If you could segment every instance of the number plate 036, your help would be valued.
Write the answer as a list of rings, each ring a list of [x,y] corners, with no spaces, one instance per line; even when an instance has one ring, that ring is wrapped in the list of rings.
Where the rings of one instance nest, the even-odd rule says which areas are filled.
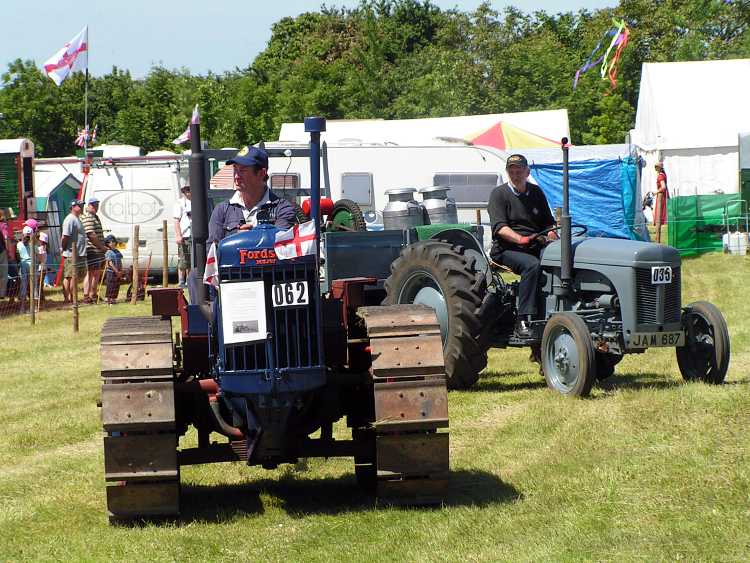
[[[294,281],[290,282],[283,282],[272,285],[272,299],[274,307],[282,307],[303,306],[309,304],[308,285],[306,281]]]
[[[651,267],[651,284],[667,284],[671,283],[672,279],[672,270],[671,266],[660,266],[656,267]]]

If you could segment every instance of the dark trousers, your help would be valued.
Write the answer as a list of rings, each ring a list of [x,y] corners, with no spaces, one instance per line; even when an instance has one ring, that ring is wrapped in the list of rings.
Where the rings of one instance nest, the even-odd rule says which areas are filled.
[[[497,261],[501,264],[507,266],[515,273],[521,276],[519,286],[518,315],[535,315],[537,310],[537,296],[541,271],[540,260],[536,255],[518,251],[510,250],[504,250],[498,257]]]

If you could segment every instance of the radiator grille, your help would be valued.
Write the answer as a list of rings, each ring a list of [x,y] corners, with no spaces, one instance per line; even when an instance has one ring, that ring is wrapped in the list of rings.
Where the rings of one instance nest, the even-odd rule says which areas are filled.
[[[637,301],[637,324],[665,324],[679,322],[681,314],[681,279],[679,267],[672,267],[672,282],[668,284],[651,284],[651,268],[636,269]]]
[[[318,349],[315,301],[319,299],[318,278],[314,259],[285,264],[280,262],[271,266],[256,267],[227,267],[219,269],[222,283],[234,281],[263,281],[267,308],[267,321],[268,331],[272,336],[270,340],[251,343],[225,346],[225,371],[234,372],[275,368],[301,368],[318,366],[320,362],[320,353]],[[284,307],[274,308],[271,304],[271,290],[273,284],[290,281],[307,281],[310,294],[309,304],[302,307]],[[269,347],[274,366],[269,366],[267,348]]]

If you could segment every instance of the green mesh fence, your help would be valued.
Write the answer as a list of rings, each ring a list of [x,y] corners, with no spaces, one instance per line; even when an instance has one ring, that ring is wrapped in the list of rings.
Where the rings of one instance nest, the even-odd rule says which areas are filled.
[[[728,226],[730,230],[746,231],[746,206],[739,194],[717,194],[669,198],[667,206],[668,218],[668,244],[678,249],[681,255],[688,256],[707,252],[723,250],[722,237]]]
[[[19,192],[17,163],[15,154],[0,154],[0,208],[4,209],[11,208],[16,215],[19,211]]]

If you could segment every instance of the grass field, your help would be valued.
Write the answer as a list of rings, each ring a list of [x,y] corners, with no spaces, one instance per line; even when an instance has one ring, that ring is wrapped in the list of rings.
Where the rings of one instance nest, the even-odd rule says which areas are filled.
[[[587,400],[566,399],[547,390],[525,351],[494,351],[487,372],[473,391],[450,393],[452,485],[444,507],[426,509],[378,507],[355,486],[350,460],[311,460],[272,471],[227,464],[183,468],[183,517],[176,522],[128,527],[108,527],[105,512],[100,423],[96,401],[99,391],[98,334],[105,316],[149,314],[148,305],[81,308],[81,333],[72,335],[69,311],[43,312],[36,327],[30,327],[28,316],[0,320],[6,337],[0,344],[0,428],[0,560],[88,560],[395,561],[746,560],[750,554],[750,312],[747,259],[714,254],[683,262],[684,302],[706,298],[719,306],[727,318],[732,338],[732,362],[726,385],[682,384],[671,348],[626,358],[618,368],[618,375],[602,383]]]

